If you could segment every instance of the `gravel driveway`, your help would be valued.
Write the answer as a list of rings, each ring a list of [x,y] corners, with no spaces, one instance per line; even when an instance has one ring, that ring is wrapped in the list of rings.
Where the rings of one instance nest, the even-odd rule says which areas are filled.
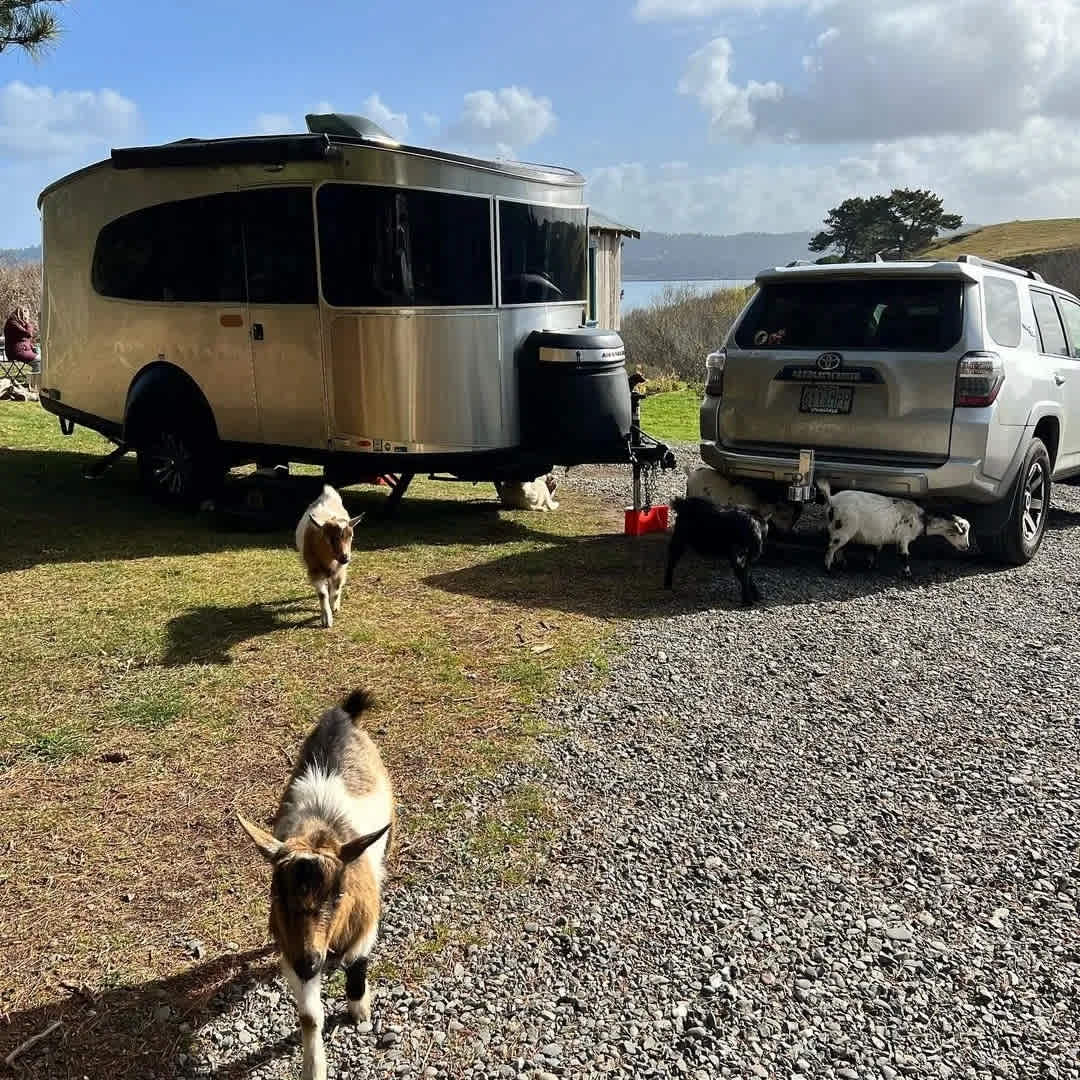
[[[1034,565],[1005,571],[958,556],[913,559],[914,583],[901,584],[888,561],[881,572],[824,577],[818,552],[773,555],[756,575],[767,603],[747,612],[736,607],[733,581],[685,559],[673,615],[624,627],[627,649],[600,690],[570,681],[545,708],[562,735],[546,741],[542,758],[479,788],[417,879],[390,892],[379,956],[391,960],[401,943],[446,925],[470,942],[438,953],[420,985],[378,985],[374,1029],[332,1026],[327,1037],[332,1076],[640,1077],[1080,1077],[1080,751],[1077,589],[1080,584],[1080,492],[1060,487],[1050,533]],[[298,1075],[295,1011],[281,984],[234,986],[214,1023],[200,1030],[184,1073],[273,1078]],[[558,811],[541,867],[525,884],[499,887],[472,874],[465,837],[474,817],[526,783],[544,790]],[[581,470],[563,483],[625,495],[625,474],[612,487],[597,470]],[[344,1013],[340,994],[327,1004],[332,1018]]]

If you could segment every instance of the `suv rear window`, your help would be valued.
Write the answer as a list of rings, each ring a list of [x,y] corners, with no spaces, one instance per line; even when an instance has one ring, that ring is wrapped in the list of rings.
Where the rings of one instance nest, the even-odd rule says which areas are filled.
[[[898,351],[944,352],[958,343],[962,330],[962,286],[959,281],[938,279],[915,279],[871,278],[856,280],[813,281],[764,284],[734,334],[737,346],[819,350],[838,349],[880,349]]]

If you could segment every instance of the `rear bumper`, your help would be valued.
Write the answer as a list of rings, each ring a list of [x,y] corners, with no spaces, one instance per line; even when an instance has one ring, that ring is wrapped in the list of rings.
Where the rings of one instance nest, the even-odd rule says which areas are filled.
[[[992,478],[982,472],[982,459],[951,458],[945,463],[935,468],[911,468],[888,465],[855,464],[828,459],[827,451],[817,451],[815,455],[815,475],[840,488],[854,488],[915,499],[941,498],[979,503],[995,502],[1008,495],[1016,467],[1010,467],[1002,478]],[[746,480],[770,481],[790,483],[799,469],[797,451],[790,456],[743,453],[722,447],[714,442],[702,441],[701,457],[707,465],[726,475]]]

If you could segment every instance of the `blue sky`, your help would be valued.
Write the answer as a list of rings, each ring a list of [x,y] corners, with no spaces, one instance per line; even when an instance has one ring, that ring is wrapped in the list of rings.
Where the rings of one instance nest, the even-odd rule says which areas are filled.
[[[106,154],[110,146],[303,128],[303,114],[316,108],[365,113],[408,141],[569,165],[588,175],[590,203],[643,228],[722,233],[814,228],[828,208],[844,197],[905,185],[934,187],[954,209],[977,221],[1076,214],[1080,201],[1079,75],[1071,61],[1079,46],[1080,0],[564,0],[543,4],[325,1],[308,7],[278,0],[189,0],[185,3],[75,0],[57,10],[66,30],[58,46],[36,61],[6,50],[0,61],[0,247],[37,243],[36,193],[53,178]]]

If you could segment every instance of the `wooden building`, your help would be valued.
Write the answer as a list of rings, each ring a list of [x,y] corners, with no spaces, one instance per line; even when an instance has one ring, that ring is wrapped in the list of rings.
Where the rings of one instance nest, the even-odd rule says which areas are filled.
[[[620,329],[622,288],[621,256],[624,237],[640,238],[640,231],[629,226],[621,224],[590,208],[589,217],[589,317],[602,327],[616,330]]]

